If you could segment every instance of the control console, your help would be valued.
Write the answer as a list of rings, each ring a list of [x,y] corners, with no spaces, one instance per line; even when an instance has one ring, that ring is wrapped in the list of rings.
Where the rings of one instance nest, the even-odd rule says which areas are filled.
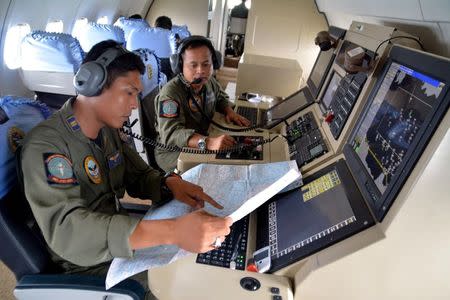
[[[322,135],[315,120],[312,112],[308,112],[292,122],[286,127],[287,141],[288,139],[290,159],[295,159],[299,168],[316,158],[328,152],[328,149],[325,143]]]
[[[259,160],[257,161],[263,160],[263,147],[262,143],[264,138],[260,136],[231,136],[235,139],[236,143],[232,150],[218,153],[215,158],[217,159],[250,160]]]

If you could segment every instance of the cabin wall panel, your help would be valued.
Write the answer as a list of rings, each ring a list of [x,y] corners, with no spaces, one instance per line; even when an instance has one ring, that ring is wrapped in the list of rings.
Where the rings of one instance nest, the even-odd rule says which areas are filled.
[[[446,0],[420,0],[420,2],[423,13],[424,20],[429,21],[437,21],[450,22],[450,1]]]
[[[269,56],[291,59],[296,59],[302,69],[302,79],[305,81],[308,77],[320,48],[314,45],[314,38],[319,31],[327,29],[326,21],[324,16],[318,12],[313,0],[280,0],[275,3],[270,0],[260,0],[258,1],[252,1],[252,7],[249,12],[247,23],[244,52],[250,54]]]
[[[413,1],[407,0],[393,1],[383,0],[375,1],[363,0],[357,1],[343,0],[339,1],[321,0],[316,0],[319,11],[325,13],[329,24],[343,28],[348,28],[353,20],[369,23],[390,26],[414,35],[420,38],[424,44],[426,51],[440,55],[450,57],[450,38],[448,31],[450,20],[450,1],[446,0]]]
[[[375,1],[371,0],[361,0],[357,1],[349,0],[341,0],[337,1],[333,0],[316,0],[319,11],[332,12],[338,12],[352,15],[381,16],[402,19],[422,20],[422,13],[419,1],[405,0],[379,0]]]

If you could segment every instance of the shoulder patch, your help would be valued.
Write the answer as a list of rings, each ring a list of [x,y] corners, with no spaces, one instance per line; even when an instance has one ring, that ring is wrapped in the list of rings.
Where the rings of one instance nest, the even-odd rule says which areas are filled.
[[[179,116],[179,105],[177,101],[170,99],[165,99],[167,100],[162,101],[160,105],[160,114],[159,112],[160,117],[170,118],[174,118]]]
[[[17,127],[10,127],[8,131],[8,140],[10,148],[13,154],[14,153],[15,153],[19,144],[20,140],[22,140],[23,139],[25,135],[24,131]]]
[[[47,181],[49,184],[72,185],[77,185],[78,183],[77,179],[75,178],[73,170],[72,163],[67,157],[61,154],[47,153],[43,154],[45,168],[46,170]]]
[[[84,168],[86,172],[87,175],[91,181],[92,182],[96,184],[100,184],[102,181],[99,165],[98,163],[93,156],[89,155],[85,157],[84,162]]]

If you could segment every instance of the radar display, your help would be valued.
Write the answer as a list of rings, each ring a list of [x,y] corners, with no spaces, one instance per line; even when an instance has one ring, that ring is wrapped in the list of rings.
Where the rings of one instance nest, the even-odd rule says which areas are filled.
[[[397,63],[393,62],[389,68],[375,96],[361,125],[352,141],[352,146],[381,193],[384,193],[407,153],[413,143],[417,142],[415,138],[418,132],[432,111],[444,87],[444,83],[418,72]]]

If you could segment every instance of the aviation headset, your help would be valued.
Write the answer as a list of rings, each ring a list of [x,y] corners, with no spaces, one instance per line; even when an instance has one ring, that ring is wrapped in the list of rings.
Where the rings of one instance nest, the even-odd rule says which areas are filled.
[[[111,64],[114,60],[122,55],[130,52],[121,46],[119,45],[115,45],[117,46],[106,49],[95,61],[86,62],[82,64],[77,72],[74,77],[73,84],[75,89],[77,93],[89,97],[96,96],[100,94],[107,80],[108,75],[107,70],[107,66]]]
[[[221,64],[220,60],[221,56],[220,52],[215,50],[210,40],[205,37],[197,35],[193,35],[182,40],[181,43],[178,47],[177,53],[170,56],[170,63],[172,71],[177,74],[182,72],[183,66],[182,55],[187,48],[194,43],[198,43],[206,46],[210,49],[212,56],[213,69],[215,70],[219,69]]]

